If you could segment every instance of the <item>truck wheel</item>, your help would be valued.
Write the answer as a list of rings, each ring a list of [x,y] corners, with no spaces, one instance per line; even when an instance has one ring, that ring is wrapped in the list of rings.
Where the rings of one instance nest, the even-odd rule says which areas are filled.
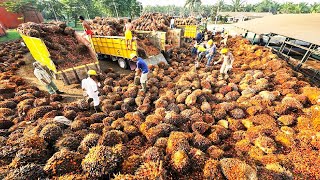
[[[128,65],[126,60],[122,58],[118,58],[118,63],[121,68],[126,69],[128,68]]]

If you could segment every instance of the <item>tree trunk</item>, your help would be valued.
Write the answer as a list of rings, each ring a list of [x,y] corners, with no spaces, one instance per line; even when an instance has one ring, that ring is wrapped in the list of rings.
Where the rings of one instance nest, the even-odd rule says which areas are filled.
[[[75,17],[74,21],[75,25],[74,26],[76,29],[77,25],[77,15],[75,15],[74,19]]]

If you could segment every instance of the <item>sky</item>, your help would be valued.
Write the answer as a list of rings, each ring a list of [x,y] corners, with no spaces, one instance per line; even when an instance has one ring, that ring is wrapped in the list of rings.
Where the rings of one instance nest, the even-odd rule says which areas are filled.
[[[150,0],[137,0],[141,2],[143,6],[152,5],[152,6],[159,5],[174,5],[172,4],[179,6],[183,6],[185,2],[185,0],[156,0],[158,1]],[[295,2],[293,3],[304,2],[310,3],[319,2],[320,4],[320,0],[273,0],[280,3],[287,2]],[[202,0],[202,3],[208,5],[212,5],[216,3],[218,1],[216,0]],[[261,0],[246,0],[246,2],[250,4],[254,4],[263,1]],[[230,3],[232,1],[230,0],[225,0],[226,3]]]

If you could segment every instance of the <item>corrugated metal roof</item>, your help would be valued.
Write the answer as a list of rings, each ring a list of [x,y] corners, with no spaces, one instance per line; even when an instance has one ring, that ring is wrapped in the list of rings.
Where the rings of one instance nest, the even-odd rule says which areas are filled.
[[[300,40],[315,44],[320,45],[320,13],[315,14],[283,14],[271,16],[267,16],[262,18],[241,22],[234,24],[234,26],[245,29],[258,34],[264,34],[273,33]]]
[[[228,14],[228,16],[237,17],[241,16],[244,17],[261,17],[273,15],[272,13],[265,13],[249,12],[219,12],[218,14],[223,16],[227,16]]]

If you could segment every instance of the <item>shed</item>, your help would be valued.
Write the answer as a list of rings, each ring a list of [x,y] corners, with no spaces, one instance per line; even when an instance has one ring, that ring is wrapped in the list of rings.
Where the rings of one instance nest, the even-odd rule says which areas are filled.
[[[268,38],[267,47],[271,39],[276,36],[279,37],[283,37],[281,41],[281,45],[279,47],[273,48],[279,54],[285,57],[288,61],[295,69],[300,71],[305,74],[308,74],[311,78],[311,79],[320,84],[320,48],[320,33],[319,29],[320,25],[320,13],[315,13],[311,14],[281,14],[272,16],[268,16],[258,19],[254,19],[249,21],[241,22],[234,24],[234,26],[243,30],[246,32],[253,32],[254,36],[252,41],[254,42],[256,34],[267,34]],[[294,59],[289,56],[290,52],[294,52],[301,55],[302,58],[298,61],[295,57]]]
[[[264,13],[248,12],[219,12],[218,15],[223,16],[227,16],[228,22],[240,22],[249,20],[253,19],[260,18],[267,16],[270,16],[274,14],[270,13]]]

